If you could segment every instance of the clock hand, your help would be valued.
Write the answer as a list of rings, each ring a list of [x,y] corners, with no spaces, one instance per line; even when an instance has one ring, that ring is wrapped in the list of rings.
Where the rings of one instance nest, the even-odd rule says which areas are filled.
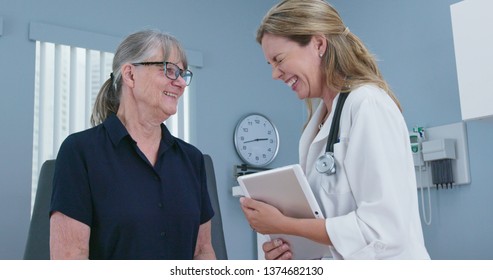
[[[265,141],[269,139],[267,138],[257,138],[257,139],[246,141],[242,143],[248,143],[258,141]]]

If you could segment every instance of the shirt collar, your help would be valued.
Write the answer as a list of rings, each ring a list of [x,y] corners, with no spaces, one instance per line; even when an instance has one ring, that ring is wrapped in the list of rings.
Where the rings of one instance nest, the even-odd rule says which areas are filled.
[[[118,117],[114,114],[109,115],[103,123],[103,125],[107,131],[110,139],[115,147],[116,146],[118,145],[120,141],[128,135],[129,137],[129,134],[125,127]]]
[[[135,142],[131,137],[123,124],[120,120],[115,114],[111,114],[103,123],[103,125],[106,129],[111,140],[114,146],[117,146],[124,137],[128,136],[133,141]],[[164,144],[164,148],[168,148],[168,147],[172,146],[176,139],[169,131],[166,126],[162,122],[161,126],[162,137],[161,140],[161,145]]]

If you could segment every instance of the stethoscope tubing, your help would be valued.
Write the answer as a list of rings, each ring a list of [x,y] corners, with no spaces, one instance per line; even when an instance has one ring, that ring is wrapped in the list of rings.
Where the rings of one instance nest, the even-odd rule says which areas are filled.
[[[340,93],[339,96],[334,113],[334,117],[333,117],[326,146],[325,153],[317,159],[316,168],[319,173],[328,175],[332,175],[336,173],[334,153],[334,144],[339,141],[339,135],[340,119],[343,107],[346,100],[350,92],[346,92],[344,93]]]

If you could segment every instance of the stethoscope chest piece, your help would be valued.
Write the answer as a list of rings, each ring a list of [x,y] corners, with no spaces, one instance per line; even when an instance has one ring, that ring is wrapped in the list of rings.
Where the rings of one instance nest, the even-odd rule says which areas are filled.
[[[335,160],[332,152],[327,152],[325,153],[319,157],[316,163],[316,169],[319,173],[329,175],[335,174],[336,173],[336,169]]]

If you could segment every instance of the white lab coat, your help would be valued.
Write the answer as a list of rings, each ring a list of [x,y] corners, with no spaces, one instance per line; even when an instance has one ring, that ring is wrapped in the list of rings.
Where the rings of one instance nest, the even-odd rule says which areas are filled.
[[[340,125],[340,142],[334,145],[334,153],[336,161],[336,174],[329,176],[316,172],[315,165],[317,158],[324,153],[335,107],[339,96],[334,99],[331,113],[325,125],[319,130],[320,121],[328,110],[322,101],[301,136],[299,149],[300,163],[304,171],[326,218],[326,230],[332,242],[331,250],[333,259],[430,259],[424,244],[418,208],[417,187],[407,127],[403,116],[391,98],[381,89],[372,85],[366,85],[355,89],[349,94],[342,111]]]

